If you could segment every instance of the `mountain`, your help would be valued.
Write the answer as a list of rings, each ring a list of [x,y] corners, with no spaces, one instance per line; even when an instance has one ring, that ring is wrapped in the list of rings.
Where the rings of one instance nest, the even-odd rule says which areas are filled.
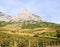
[[[0,12],[0,21],[7,21],[5,22],[14,21],[12,22],[17,21],[15,22],[20,21],[22,22],[27,21],[34,21],[41,22],[42,21],[41,17],[38,16],[29,12],[29,11],[25,9],[21,11],[21,12],[14,16],[7,14],[6,14],[2,12]]]

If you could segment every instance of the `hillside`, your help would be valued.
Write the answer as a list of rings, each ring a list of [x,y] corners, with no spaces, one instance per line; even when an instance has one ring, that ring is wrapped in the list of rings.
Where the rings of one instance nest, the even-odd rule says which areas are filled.
[[[39,22],[34,24],[29,22],[26,23],[28,23],[27,25],[24,21],[24,23],[18,22],[3,22],[5,21],[2,22],[1,20],[0,25],[0,31],[12,34],[14,34],[25,35],[23,34],[33,36],[37,34],[40,35],[42,34],[43,35],[42,33],[47,32],[45,33],[50,32],[53,34],[54,33],[52,32],[57,32],[55,31],[60,30],[60,24],[51,23],[47,22]],[[53,37],[55,35],[51,36]]]

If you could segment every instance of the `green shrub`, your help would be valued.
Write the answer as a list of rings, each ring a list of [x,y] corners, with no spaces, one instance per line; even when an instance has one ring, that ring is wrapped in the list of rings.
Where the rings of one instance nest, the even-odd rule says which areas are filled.
[[[2,27],[8,24],[7,23],[7,22],[4,21],[0,21],[0,27]]]
[[[56,33],[56,35],[59,39],[60,37],[60,30],[57,30]]]
[[[36,33],[34,36],[35,37],[39,37]]]
[[[41,34],[41,35],[48,36],[55,37],[56,36],[56,32],[44,32],[42,33]]]

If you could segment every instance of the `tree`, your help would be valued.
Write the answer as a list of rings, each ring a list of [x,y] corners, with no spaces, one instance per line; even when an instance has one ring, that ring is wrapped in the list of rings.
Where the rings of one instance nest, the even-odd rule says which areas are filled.
[[[59,39],[60,37],[60,30],[57,30],[56,33],[56,35]]]

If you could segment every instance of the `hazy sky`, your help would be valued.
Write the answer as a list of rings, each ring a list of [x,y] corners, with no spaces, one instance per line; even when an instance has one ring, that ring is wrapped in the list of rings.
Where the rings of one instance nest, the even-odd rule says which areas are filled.
[[[5,13],[18,14],[16,13],[21,12],[22,9],[29,9],[27,10],[42,17],[45,21],[54,22],[60,23],[60,0],[0,0],[0,11],[7,12]]]

